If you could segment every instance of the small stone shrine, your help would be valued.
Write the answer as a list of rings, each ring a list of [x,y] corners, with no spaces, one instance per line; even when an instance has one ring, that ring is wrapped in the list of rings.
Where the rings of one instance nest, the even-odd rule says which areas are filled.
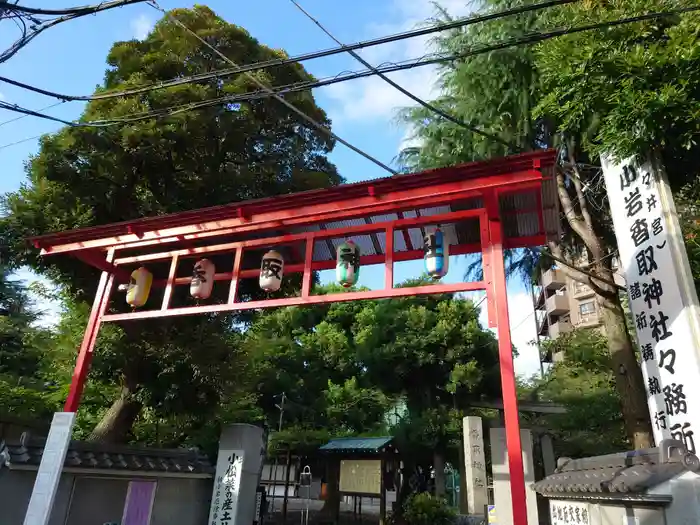
[[[611,524],[634,525],[687,525],[700,523],[700,473],[700,461],[696,455],[688,452],[682,442],[674,440],[664,440],[657,448],[579,459],[560,458],[555,473],[532,485],[536,492],[549,499],[551,525],[604,525]]]

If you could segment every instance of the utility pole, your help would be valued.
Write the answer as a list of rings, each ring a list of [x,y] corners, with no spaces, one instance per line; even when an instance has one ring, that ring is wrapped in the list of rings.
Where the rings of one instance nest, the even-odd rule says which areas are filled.
[[[278,460],[277,453],[275,453],[274,464],[272,478],[272,493],[271,512],[273,513],[275,509],[276,483],[276,477],[278,464]],[[286,393],[282,391],[280,404],[274,404],[279,409],[280,413],[279,415],[278,432],[281,432],[283,421],[283,417],[284,409],[286,398]]]

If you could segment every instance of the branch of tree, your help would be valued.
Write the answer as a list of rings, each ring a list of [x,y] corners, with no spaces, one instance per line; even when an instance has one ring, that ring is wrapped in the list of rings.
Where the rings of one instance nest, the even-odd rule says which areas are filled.
[[[571,160],[571,169],[573,173],[572,179],[576,192],[581,212],[581,215],[587,227],[591,233],[594,233],[593,221],[589,211],[587,202],[583,190],[580,172],[575,164],[575,160],[572,155]],[[599,258],[599,255],[593,255],[594,258]]]
[[[592,227],[591,217],[587,209],[580,182],[576,177],[571,177],[577,190],[577,196],[581,202],[582,212],[585,208],[588,221],[576,211],[570,197],[565,184],[564,174],[560,166],[556,168],[555,173],[558,194],[566,219],[573,231],[577,234],[596,261],[600,261],[602,257],[602,250],[599,242]],[[617,285],[608,280],[576,269],[570,261],[562,264],[569,264],[570,272],[566,272],[571,278],[588,285],[598,294],[607,298],[612,298],[616,293]],[[555,256],[565,259],[559,245],[550,241],[550,250],[555,245],[560,255],[552,250]],[[614,287],[608,289],[592,281],[591,277],[595,278],[602,284]]]
[[[618,289],[624,290],[626,289],[616,283],[576,268],[573,262],[567,259],[560,246],[551,240],[548,244],[551,253],[547,255],[554,260],[562,264],[561,268],[563,272],[573,280],[589,285],[596,293],[606,298],[615,298]],[[601,287],[592,280],[594,279],[612,288],[612,290],[607,290]]]

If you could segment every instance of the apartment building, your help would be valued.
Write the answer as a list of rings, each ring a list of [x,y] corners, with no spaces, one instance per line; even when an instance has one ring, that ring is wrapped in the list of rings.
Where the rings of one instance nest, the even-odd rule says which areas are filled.
[[[552,339],[575,328],[602,328],[602,322],[599,314],[594,292],[590,286],[576,281],[567,276],[560,268],[555,267],[540,274],[537,285],[533,288],[533,298],[538,338],[546,337]],[[541,356],[544,362],[558,361],[563,356],[555,355],[553,356]],[[615,275],[615,282],[623,284],[622,276],[616,270]],[[612,268],[617,269],[616,260]]]

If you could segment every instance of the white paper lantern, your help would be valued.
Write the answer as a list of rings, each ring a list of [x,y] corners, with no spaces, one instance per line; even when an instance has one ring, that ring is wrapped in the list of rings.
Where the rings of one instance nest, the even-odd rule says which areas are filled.
[[[261,289],[267,292],[273,292],[279,290],[282,282],[284,266],[284,261],[281,254],[273,250],[266,253],[262,258],[259,281],[259,285]]]
[[[203,259],[196,262],[194,268],[190,288],[190,294],[197,299],[205,299],[209,298],[212,292],[214,283],[215,266],[209,259]]]

